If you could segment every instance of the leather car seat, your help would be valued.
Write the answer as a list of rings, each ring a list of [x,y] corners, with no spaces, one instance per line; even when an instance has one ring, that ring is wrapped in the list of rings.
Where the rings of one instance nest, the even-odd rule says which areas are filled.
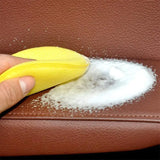
[[[158,76],[156,87],[139,100],[132,103],[127,103],[120,107],[116,107],[113,109],[108,109],[95,113],[81,112],[70,112],[66,110],[59,110],[53,113],[45,107],[41,107],[39,104],[34,108],[31,102],[33,99],[49,91],[48,90],[28,97],[6,112],[1,115],[0,122],[0,156],[27,155],[42,155],[61,154],[88,153],[124,151],[139,149],[160,144],[160,81],[159,77],[160,73],[160,4],[158,0],[147,1],[143,0],[139,1],[137,0],[133,1],[121,0],[116,1],[108,0],[94,0],[90,1],[86,0],[42,0],[36,1],[16,0],[12,1],[8,0],[0,0],[0,53],[7,54],[12,54],[18,51],[28,48],[42,46],[58,46],[74,50],[89,57],[116,58],[127,59],[139,62],[153,68]]]

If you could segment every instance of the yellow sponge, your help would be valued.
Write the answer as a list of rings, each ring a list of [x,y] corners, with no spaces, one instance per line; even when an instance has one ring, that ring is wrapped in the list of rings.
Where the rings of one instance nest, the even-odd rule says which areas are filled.
[[[8,79],[19,77],[28,76],[32,76],[35,78],[36,82],[35,87],[33,88],[29,94],[30,95],[41,91],[54,86],[68,81],[76,78],[84,74],[86,71],[89,65],[89,59],[86,57],[76,52],[71,50],[58,47],[36,47],[38,48],[33,48],[24,50],[17,53],[13,54],[13,56],[24,58],[35,59],[35,61],[32,61],[19,64],[9,69],[2,74],[0,76],[0,82],[1,82]]]

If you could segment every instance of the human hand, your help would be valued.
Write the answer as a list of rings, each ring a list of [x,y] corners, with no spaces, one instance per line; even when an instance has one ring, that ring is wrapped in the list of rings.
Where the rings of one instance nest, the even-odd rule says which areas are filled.
[[[0,84],[0,113],[1,113],[14,105],[26,96],[34,86],[35,85],[35,81],[33,77],[29,76],[24,76],[26,77],[19,77],[12,79],[7,80],[1,83]],[[8,55],[0,54],[0,74],[4,73],[3,72],[17,64],[29,61],[31,60],[15,57]]]

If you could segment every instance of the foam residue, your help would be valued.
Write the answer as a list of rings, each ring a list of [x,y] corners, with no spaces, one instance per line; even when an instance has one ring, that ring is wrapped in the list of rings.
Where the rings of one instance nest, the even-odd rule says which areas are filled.
[[[152,89],[156,79],[155,73],[149,68],[137,63],[129,62],[125,60],[107,59],[90,59],[90,66],[86,74],[81,77],[80,78],[58,86],[52,89],[47,93],[43,95],[40,98],[42,105],[48,105],[57,109],[59,108],[74,109],[84,109],[82,110],[91,109],[103,109],[106,107],[112,107],[116,105],[121,105],[126,102],[131,101],[141,96],[145,93]]]

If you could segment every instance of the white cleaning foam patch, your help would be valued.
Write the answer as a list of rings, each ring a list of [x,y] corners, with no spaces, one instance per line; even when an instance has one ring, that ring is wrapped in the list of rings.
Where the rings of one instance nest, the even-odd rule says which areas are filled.
[[[47,104],[56,108],[56,109],[60,108],[75,109],[82,109],[84,110],[94,108],[99,109],[103,109],[106,107],[112,107],[116,105],[121,105],[127,101],[131,101],[141,96],[152,88],[155,83],[156,79],[154,72],[149,68],[137,63],[129,62],[124,60],[106,59],[90,59],[91,63],[89,68],[85,75],[78,79],[58,86],[52,89],[41,97],[41,103],[46,105]]]

